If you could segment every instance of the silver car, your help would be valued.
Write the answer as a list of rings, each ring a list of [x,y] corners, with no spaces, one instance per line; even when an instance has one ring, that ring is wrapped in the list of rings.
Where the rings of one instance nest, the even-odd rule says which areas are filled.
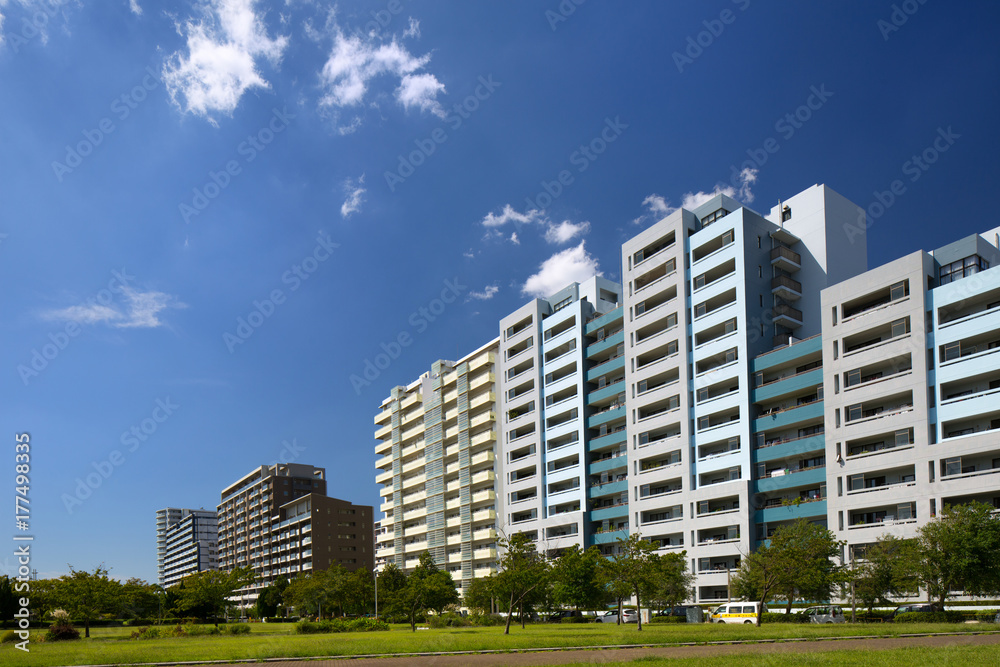
[[[810,623],[828,624],[831,623],[844,623],[846,619],[840,606],[814,606],[803,610],[801,614],[808,617]]]
[[[623,609],[621,623],[634,623],[638,621],[638,612],[634,609]],[[616,609],[605,613],[604,615],[598,616],[597,621],[603,623],[618,623],[618,613]]]

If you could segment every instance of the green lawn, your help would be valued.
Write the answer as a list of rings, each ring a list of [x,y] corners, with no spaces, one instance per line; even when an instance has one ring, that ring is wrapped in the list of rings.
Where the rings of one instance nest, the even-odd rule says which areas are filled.
[[[34,666],[100,664],[128,664],[163,661],[225,660],[471,650],[491,649],[514,650],[526,648],[613,645],[648,643],[653,644],[699,643],[727,640],[866,635],[892,636],[918,632],[990,631],[998,628],[986,625],[905,624],[803,626],[775,624],[762,627],[735,625],[646,625],[640,634],[635,625],[621,626],[598,624],[563,625],[549,624],[529,625],[525,630],[513,626],[509,636],[504,636],[502,627],[480,628],[459,628],[410,632],[408,626],[396,626],[386,632],[321,635],[295,635],[290,624],[254,624],[252,635],[239,637],[208,636],[135,641],[127,638],[131,628],[93,628],[90,639],[73,642],[39,643],[32,641],[30,654],[17,650],[10,643],[0,647],[0,664]]]

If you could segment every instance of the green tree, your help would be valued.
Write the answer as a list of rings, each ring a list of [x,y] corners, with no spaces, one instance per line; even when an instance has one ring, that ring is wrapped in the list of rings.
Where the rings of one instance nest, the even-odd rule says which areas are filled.
[[[282,594],[282,601],[288,607],[293,607],[299,616],[321,615],[323,607],[329,597],[329,591],[326,584],[327,572],[323,570],[318,570],[308,574],[300,574],[288,584]]]
[[[136,578],[131,578],[121,585],[119,601],[119,610],[121,618],[151,618],[156,616],[159,609],[158,586],[150,584],[143,580]]]
[[[637,532],[625,538],[617,538],[616,553],[611,559],[615,565],[613,569],[615,577],[621,582],[623,590],[627,590],[629,595],[635,597],[637,610],[640,611],[637,626],[638,631],[642,630],[641,608],[643,599],[651,596],[655,586],[659,560],[655,552],[657,546],[642,538]],[[619,596],[619,610],[622,600]],[[619,611],[619,623],[622,615]]]
[[[121,584],[107,576],[109,571],[103,564],[96,567],[93,572],[75,569],[70,565],[70,574],[62,576],[55,588],[53,597],[55,605],[68,611],[74,619],[83,620],[85,625],[85,637],[89,637],[90,621],[100,618],[102,614],[113,612],[118,607],[121,590]]]
[[[425,551],[420,556],[418,565],[405,579],[405,584],[400,586],[398,581],[384,581],[379,585],[389,611],[406,617],[411,626],[411,630],[415,632],[417,615],[431,608],[441,613],[446,606],[457,603],[459,598],[454,582],[450,574],[438,569],[429,552]],[[399,575],[389,574],[394,580]],[[385,578],[387,573],[383,572],[381,579]]]
[[[255,582],[257,577],[248,567],[238,567],[231,571],[212,570],[195,573],[183,578],[184,588],[180,593],[179,606],[181,610],[188,611],[198,608],[207,609],[214,619],[217,627],[220,613],[224,612],[230,598],[236,591]]]
[[[903,539],[890,535],[885,535],[866,548],[863,559],[855,561],[851,575],[854,588],[854,595],[870,613],[876,605],[892,605],[892,598],[904,597],[916,593],[920,582],[920,555],[918,542],[913,539]]]
[[[975,502],[965,505],[945,508],[939,517],[924,525],[918,532],[922,563],[922,578],[930,599],[936,599],[941,608],[954,591],[962,591],[968,596],[979,597],[1000,594],[1000,518],[989,505]]]
[[[280,577],[273,582],[261,591],[256,601],[256,612],[259,618],[273,617],[277,615],[277,611],[282,602],[282,596],[289,583],[285,577]]]
[[[360,615],[368,613],[374,606],[374,579],[370,571],[360,568],[346,575],[343,586],[344,596],[343,602],[345,613]]]
[[[603,607],[608,599],[608,591],[602,584],[600,578],[601,565],[604,559],[597,547],[591,547],[585,551],[575,545],[563,551],[553,564],[551,572],[552,588],[552,597],[556,605],[573,608],[577,610],[595,610]]]
[[[695,578],[687,566],[687,551],[666,553],[657,556],[654,566],[653,585],[650,595],[650,602],[658,604],[661,608],[669,608],[681,604],[691,597]]]
[[[775,595],[784,596],[787,600],[785,613],[790,615],[792,603],[797,600],[825,601],[830,599],[835,585],[845,580],[843,571],[833,559],[839,555],[841,544],[827,528],[800,518],[792,523],[781,527],[772,538],[771,544],[777,557],[797,566],[792,575],[780,579]]]
[[[465,589],[465,593],[463,602],[466,607],[480,611],[484,613],[494,613],[494,594],[492,588],[493,580],[491,576],[475,578],[469,582]]]
[[[6,627],[9,620],[13,618],[18,609],[17,602],[19,597],[15,594],[13,580],[9,577],[5,575],[0,577],[0,616],[3,620],[3,627]]]
[[[788,577],[791,573],[787,571],[788,563],[780,558],[780,554],[768,545],[761,545],[758,549],[742,559],[738,571],[732,578],[730,584],[731,593],[737,597],[749,600],[755,600],[760,602],[756,624],[759,628],[761,622],[761,615],[764,604],[771,600],[782,579]]]
[[[514,609],[518,607],[522,628],[524,628],[524,609],[526,604],[530,604],[532,597],[542,590],[548,582],[549,567],[542,555],[538,553],[533,542],[521,531],[511,537],[498,539],[498,545],[502,552],[498,562],[498,570],[493,576],[492,589],[496,598],[508,607],[504,635],[508,634]]]

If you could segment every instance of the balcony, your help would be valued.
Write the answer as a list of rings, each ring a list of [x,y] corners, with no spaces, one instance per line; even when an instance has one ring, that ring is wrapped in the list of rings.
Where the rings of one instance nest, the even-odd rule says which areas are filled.
[[[801,283],[785,275],[779,275],[771,279],[771,288],[772,294],[786,301],[795,301],[800,299],[802,295],[802,287]]]
[[[796,328],[802,326],[803,322],[803,315],[801,311],[785,304],[779,304],[773,307],[774,323],[780,325],[791,328]]]
[[[795,272],[801,269],[801,255],[784,246],[779,246],[772,249],[770,255],[771,264],[772,266],[788,272]]]

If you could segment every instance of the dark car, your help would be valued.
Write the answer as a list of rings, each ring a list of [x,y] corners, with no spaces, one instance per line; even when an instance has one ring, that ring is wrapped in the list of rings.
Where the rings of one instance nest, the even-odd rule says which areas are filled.
[[[583,617],[583,612],[572,610],[563,610],[550,615],[547,619],[547,621],[557,623],[561,622],[563,618]]]
[[[895,618],[904,613],[919,612],[937,612],[942,610],[935,604],[912,604],[910,605],[904,605],[897,608],[893,613],[892,618]]]

